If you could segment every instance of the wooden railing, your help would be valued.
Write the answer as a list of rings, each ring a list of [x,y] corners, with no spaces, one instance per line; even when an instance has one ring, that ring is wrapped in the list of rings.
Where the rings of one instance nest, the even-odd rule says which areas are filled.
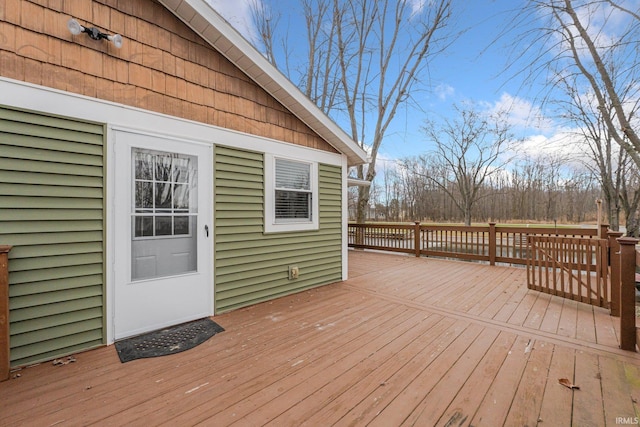
[[[527,287],[531,289],[601,307],[610,308],[608,269],[608,243],[607,239],[545,236],[529,236],[528,241],[529,256],[527,260]]]
[[[486,261],[493,265],[497,262],[525,265],[527,257],[527,236],[533,235],[593,238],[598,236],[598,230],[594,228],[563,228],[498,226],[494,223],[482,226],[437,225],[416,223],[412,224],[349,224],[349,247],[360,249],[369,249],[408,253],[417,256],[429,256],[453,258],[477,261]]]
[[[609,231],[607,224],[597,228],[563,228],[498,226],[493,223],[483,226],[428,225],[417,222],[413,224],[349,224],[348,247],[360,249],[371,249],[407,253],[417,256],[434,256],[486,262],[528,265],[527,279],[529,288],[610,309],[611,315],[620,317],[620,348],[635,352],[639,333],[636,327],[635,300],[635,277],[636,265],[640,265],[640,258],[635,249],[639,239],[621,238],[622,233]]]

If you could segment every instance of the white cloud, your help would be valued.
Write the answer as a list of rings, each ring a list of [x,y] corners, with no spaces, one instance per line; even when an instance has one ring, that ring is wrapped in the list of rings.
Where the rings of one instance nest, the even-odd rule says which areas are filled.
[[[555,127],[554,121],[545,116],[540,108],[534,105],[529,101],[507,93],[503,93],[498,101],[491,103],[485,103],[489,113],[501,114],[505,114],[510,125],[515,128],[521,130],[535,130],[543,134],[547,134],[554,131]]]
[[[256,29],[253,24],[252,13],[252,8],[255,4],[258,7],[264,7],[261,0],[236,0],[232,1],[226,0],[207,0],[214,10],[220,14],[226,20],[244,37],[249,41],[255,44],[257,40],[257,34]]]
[[[411,16],[415,16],[417,14],[421,13],[424,7],[427,6],[428,0],[409,0],[409,2],[411,6],[412,12],[411,11]]]
[[[435,88],[435,92],[439,99],[443,101],[450,97],[452,97],[455,93],[455,88],[447,84],[442,83],[444,84],[440,84]]]
[[[562,158],[568,166],[572,166],[577,167],[578,165],[590,162],[583,140],[577,129],[558,129],[555,133],[550,136],[538,135],[533,135],[526,138],[519,144],[517,151],[517,157],[524,158]]]

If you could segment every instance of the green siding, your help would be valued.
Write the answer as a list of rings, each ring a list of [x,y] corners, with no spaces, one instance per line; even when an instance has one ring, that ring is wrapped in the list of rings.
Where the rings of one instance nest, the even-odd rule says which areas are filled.
[[[341,280],[342,276],[341,242],[342,222],[342,212],[341,167],[323,164],[318,166],[319,180],[319,231],[264,234],[264,159],[262,154],[217,146],[215,156],[215,270],[216,313],[220,313],[307,289]],[[288,280],[288,268],[291,264],[300,268],[300,277],[295,280]]]
[[[15,366],[39,362],[103,344],[104,339],[104,129],[102,125],[46,116],[4,108],[0,109],[0,244],[14,245],[9,257],[10,330],[11,364]]]

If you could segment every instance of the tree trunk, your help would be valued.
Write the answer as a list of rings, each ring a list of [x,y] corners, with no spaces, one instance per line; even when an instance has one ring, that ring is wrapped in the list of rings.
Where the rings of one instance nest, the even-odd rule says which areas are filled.
[[[636,211],[630,215],[627,219],[626,224],[626,236],[631,237],[638,237],[640,233],[639,227],[639,223],[638,212]]]
[[[361,186],[358,191],[357,214],[356,222],[359,224],[365,224],[367,217],[367,210],[369,202],[370,194],[370,187],[366,186]]]

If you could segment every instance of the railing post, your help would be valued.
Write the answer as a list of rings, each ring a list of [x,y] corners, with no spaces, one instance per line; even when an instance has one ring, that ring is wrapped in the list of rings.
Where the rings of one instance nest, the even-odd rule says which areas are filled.
[[[489,261],[491,266],[494,266],[496,261],[496,251],[497,247],[496,236],[496,222],[490,222],[489,225]]]
[[[624,350],[636,351],[636,331],[635,298],[635,282],[636,258],[635,247],[639,240],[634,238],[627,237],[623,237],[618,239],[620,246],[620,348]]]
[[[414,248],[416,258],[421,256],[421,238],[420,225],[420,221],[414,221],[415,226],[414,231]]]
[[[7,245],[0,245],[0,382],[9,379],[10,365],[10,354],[9,331],[9,291],[8,268],[8,254],[12,247]]]
[[[603,223],[604,224],[600,224],[600,228],[598,231],[598,237],[602,239],[606,239],[609,229],[609,224]]]
[[[365,227],[364,229],[365,225],[363,224],[356,224],[355,231],[355,243],[357,250],[359,245],[364,245]],[[361,249],[363,248],[358,248]]]
[[[608,234],[609,254],[610,272],[610,283],[611,295],[610,314],[616,317],[620,317],[620,243],[616,240],[624,234],[618,231],[609,231]]]

